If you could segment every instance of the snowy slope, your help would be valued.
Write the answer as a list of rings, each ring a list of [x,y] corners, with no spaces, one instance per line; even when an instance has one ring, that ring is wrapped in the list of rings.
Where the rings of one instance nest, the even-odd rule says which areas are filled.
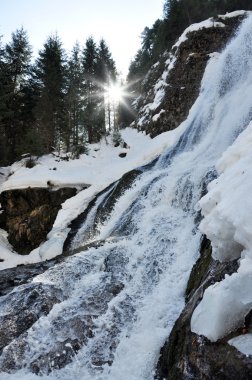
[[[24,167],[24,161],[17,162],[8,169],[12,175],[5,181],[1,185],[0,192],[12,189],[20,189],[30,187],[48,187],[48,182],[53,185],[55,189],[59,187],[79,187],[88,185],[88,188],[79,192],[76,196],[65,201],[56,219],[52,230],[48,235],[48,240],[38,248],[34,250],[27,256],[21,256],[14,252],[7,241],[7,233],[0,229],[0,259],[4,261],[0,263],[0,270],[18,265],[32,263],[50,259],[62,253],[63,245],[69,230],[67,228],[71,221],[75,218],[83,211],[94,197],[98,193],[115,181],[119,179],[125,173],[135,168],[148,163],[176,142],[185,129],[183,125],[175,131],[164,133],[152,139],[144,133],[135,131],[135,129],[127,128],[121,131],[122,138],[127,144],[128,148],[124,149],[120,147],[114,148],[110,140],[108,144],[103,140],[100,144],[94,144],[90,145],[90,151],[88,155],[83,155],[78,159],[67,161],[60,161],[52,155],[46,156],[39,158],[36,166],[31,169]],[[128,153],[124,158],[119,157],[119,153]]]

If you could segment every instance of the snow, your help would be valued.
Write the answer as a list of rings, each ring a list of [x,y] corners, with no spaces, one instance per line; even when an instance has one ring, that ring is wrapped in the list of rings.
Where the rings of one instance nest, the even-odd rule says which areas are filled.
[[[149,110],[153,110],[157,109],[163,99],[165,95],[165,89],[163,88],[159,88],[157,92],[155,93],[155,97],[153,102],[149,108],[151,109]]]
[[[208,194],[201,199],[200,204],[204,218],[200,225],[200,229],[211,240],[214,258],[221,261],[227,261],[240,258],[240,265],[238,271],[230,276],[226,276],[224,280],[210,287],[205,291],[203,299],[194,312],[191,320],[192,331],[208,337],[211,341],[215,341],[237,328],[242,326],[246,315],[252,307],[252,221],[251,217],[252,211],[252,156],[251,152],[252,138],[252,121],[235,141],[225,152],[216,166],[218,172],[220,176],[208,186]]]
[[[230,18],[238,17],[241,16],[251,13],[250,11],[238,10],[236,11],[235,11],[228,13],[224,15],[219,15],[218,17],[223,19],[224,20]]]
[[[6,180],[6,179],[8,176],[10,172],[10,167],[1,167],[0,170],[0,187]]]
[[[140,128],[149,118],[151,114],[153,122],[157,121],[160,116],[164,111],[165,110],[163,110],[157,114],[152,115],[156,109],[160,106],[165,96],[165,87],[168,86],[167,81],[168,76],[170,72],[173,68],[175,64],[176,60],[176,55],[169,53],[169,57],[165,62],[165,68],[162,74],[156,83],[153,87],[153,101],[145,105],[141,111],[140,112],[140,117],[137,124]],[[157,65],[152,66],[155,68]]]
[[[161,114],[165,113],[165,111],[163,108],[159,113],[154,115],[152,118],[153,122],[156,122],[158,120],[161,115]]]
[[[108,145],[104,140],[99,144],[90,145],[90,150],[89,155],[83,155],[78,159],[66,161],[59,160],[51,155],[39,158],[36,166],[30,169],[24,167],[24,159],[12,165],[6,172],[14,173],[3,182],[0,188],[0,192],[12,189],[20,189],[30,187],[48,187],[48,181],[54,184],[54,188],[65,187],[76,187],[80,189],[83,185],[89,187],[79,191],[77,195],[65,201],[57,216],[52,229],[47,236],[48,240],[39,247],[33,250],[29,255],[23,256],[17,254],[8,243],[5,231],[0,230],[0,259],[4,261],[0,263],[0,269],[4,269],[23,264],[33,263],[50,259],[62,253],[62,248],[68,232],[67,228],[73,219],[83,212],[95,195],[120,178],[125,173],[135,168],[146,164],[158,156],[166,149],[175,144],[178,139],[186,127],[182,126],[175,130],[164,133],[152,139],[144,133],[128,127],[120,132],[123,139],[128,145],[129,149],[123,149],[120,147],[113,147],[111,141]],[[119,155],[122,151],[126,151],[128,155],[124,158],[120,158]],[[2,168],[0,171],[6,170]]]
[[[220,22],[215,22],[214,19],[211,18],[198,23],[196,23],[191,25],[187,28],[185,30],[178,40],[173,46],[173,48],[175,47],[179,47],[182,43],[186,41],[188,37],[187,36],[189,33],[194,32],[200,30],[204,28],[223,27],[226,25]]]
[[[249,334],[241,335],[234,338],[228,341],[229,344],[233,346],[242,353],[247,356],[252,355],[252,335],[250,332]]]

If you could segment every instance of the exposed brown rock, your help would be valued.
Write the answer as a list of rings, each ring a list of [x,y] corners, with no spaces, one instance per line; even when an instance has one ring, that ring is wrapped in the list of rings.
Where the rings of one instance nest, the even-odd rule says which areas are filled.
[[[51,229],[61,205],[66,199],[75,195],[76,193],[76,189],[70,188],[64,188],[54,191],[42,188],[26,188],[28,189],[23,189],[4,191],[0,196],[0,202],[4,211],[1,218],[1,227],[7,230],[9,234],[7,238],[17,252],[23,254],[27,254],[33,249],[39,246],[45,240],[48,233]]]
[[[180,45],[178,49],[173,51],[176,56],[176,61],[173,69],[171,70],[166,82],[165,92],[165,96],[158,108],[150,112],[140,127],[137,124],[144,114],[144,107],[154,101],[154,86],[162,74],[165,69],[165,62],[169,55],[162,56],[158,65],[152,68],[143,82],[141,91],[142,95],[138,102],[137,109],[139,116],[135,122],[135,127],[145,131],[153,137],[163,132],[177,128],[187,117],[190,109],[198,97],[202,78],[209,58],[209,54],[216,52],[220,52],[237,29],[241,22],[244,16],[234,17],[235,18],[219,19],[215,20],[226,25],[225,27],[218,27],[213,24],[213,28],[206,28],[187,34],[187,40]],[[152,117],[162,111],[158,119],[153,122]]]

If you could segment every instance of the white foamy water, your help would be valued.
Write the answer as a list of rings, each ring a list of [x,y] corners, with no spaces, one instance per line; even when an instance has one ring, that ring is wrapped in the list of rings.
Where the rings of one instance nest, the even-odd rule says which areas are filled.
[[[12,374],[0,374],[0,379],[36,379],[37,375],[30,373],[35,363],[39,363],[41,379],[116,380],[152,380],[161,347],[169,334],[184,305],[184,292],[191,268],[198,257],[201,235],[195,223],[198,216],[197,203],[207,182],[213,177],[213,167],[222,154],[251,120],[252,112],[252,17],[250,16],[244,23],[238,34],[222,53],[213,57],[209,63],[203,79],[201,92],[186,121],[186,131],[175,146],[164,153],[152,168],[144,172],[116,203],[111,214],[93,235],[88,234],[88,241],[109,239],[102,247],[81,252],[37,277],[32,283],[55,288],[60,292],[61,302],[55,305],[47,316],[41,317],[19,340],[23,349],[14,354],[18,342],[13,342],[5,348],[0,359],[0,365],[12,356],[15,369]],[[72,361],[62,369],[57,370],[53,359],[47,355],[52,352],[61,356],[81,331],[83,346],[73,356]],[[91,212],[74,241],[75,248],[86,243],[87,234],[94,219],[95,210]],[[29,288],[29,284],[16,289],[11,304],[14,308],[22,289]],[[8,314],[8,297],[2,297],[1,308]]]

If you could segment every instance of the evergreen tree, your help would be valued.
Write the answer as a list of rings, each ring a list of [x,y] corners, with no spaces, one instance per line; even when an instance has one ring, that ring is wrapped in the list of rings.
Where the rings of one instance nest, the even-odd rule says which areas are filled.
[[[96,67],[98,81],[99,80],[102,84],[102,86],[106,85],[110,85],[110,83],[115,81],[116,79],[116,70],[115,63],[110,52],[108,47],[104,39],[101,39],[98,47],[97,56],[97,69]]]
[[[0,40],[0,132],[1,136],[0,143],[0,164],[3,165],[8,164],[7,159],[7,139],[6,130],[5,119],[7,111],[6,96],[5,97],[6,91],[6,86],[7,66],[4,59],[4,54],[5,54],[1,39]]]
[[[82,81],[83,77],[82,73],[80,55],[80,50],[79,45],[77,42],[73,48],[71,56],[68,61],[67,70],[66,101],[67,120],[67,124],[65,136],[67,152],[73,146],[78,146],[81,141],[83,141],[84,130],[83,121],[83,105],[84,107],[82,96]]]
[[[36,111],[36,118],[39,129],[43,138],[43,142],[45,147],[45,152],[49,153],[56,149],[60,151],[62,144],[66,143],[64,140],[66,128],[65,96],[66,75],[65,74],[65,57],[61,42],[57,35],[55,36],[50,36],[45,43],[43,49],[39,53],[39,57],[36,63],[35,71],[39,95]]]
[[[151,28],[146,27],[142,34],[142,46],[131,63],[127,80],[129,83],[133,83],[130,89],[136,93],[140,90],[140,84],[141,80],[146,74],[153,63],[158,60],[163,51],[169,50],[181,34],[190,24],[202,21],[202,20],[239,9],[251,10],[252,6],[251,1],[247,0],[166,0],[164,4],[164,20],[157,20]]]
[[[99,141],[106,133],[106,115],[109,121],[111,117],[110,112],[110,104],[106,100],[106,93],[108,88],[116,80],[116,70],[114,61],[111,56],[111,54],[105,41],[102,39],[99,44],[98,49],[92,37],[86,40],[86,44],[83,53],[83,57],[82,61],[83,69],[85,102],[84,103],[84,121],[88,136],[88,142],[90,143]]]
[[[1,111],[0,122],[5,148],[1,158],[9,162],[17,158],[20,148],[23,144],[23,137],[33,121],[32,111],[33,107],[33,102],[31,101],[29,85],[30,73],[31,48],[28,41],[27,33],[21,28],[12,34],[12,38],[11,43],[7,44],[4,51],[1,48],[0,69],[1,82],[0,95],[0,107]]]
[[[108,47],[104,39],[101,39],[98,49],[97,68],[97,77],[100,89],[99,91],[100,99],[99,125],[98,127],[101,131],[103,135],[106,133],[106,123],[110,131],[111,129],[111,116],[113,105],[110,104],[110,100],[106,96],[108,88],[114,84],[116,80],[116,74],[117,76],[116,70],[115,63],[110,52]]]
[[[86,42],[85,46],[83,50],[82,57],[83,78],[84,78],[83,84],[84,94],[84,124],[88,134],[88,142],[93,143],[99,141],[102,134],[100,130],[97,127],[97,122],[99,107],[99,85],[97,79],[97,60],[98,58],[96,45],[92,37],[89,37]]]

